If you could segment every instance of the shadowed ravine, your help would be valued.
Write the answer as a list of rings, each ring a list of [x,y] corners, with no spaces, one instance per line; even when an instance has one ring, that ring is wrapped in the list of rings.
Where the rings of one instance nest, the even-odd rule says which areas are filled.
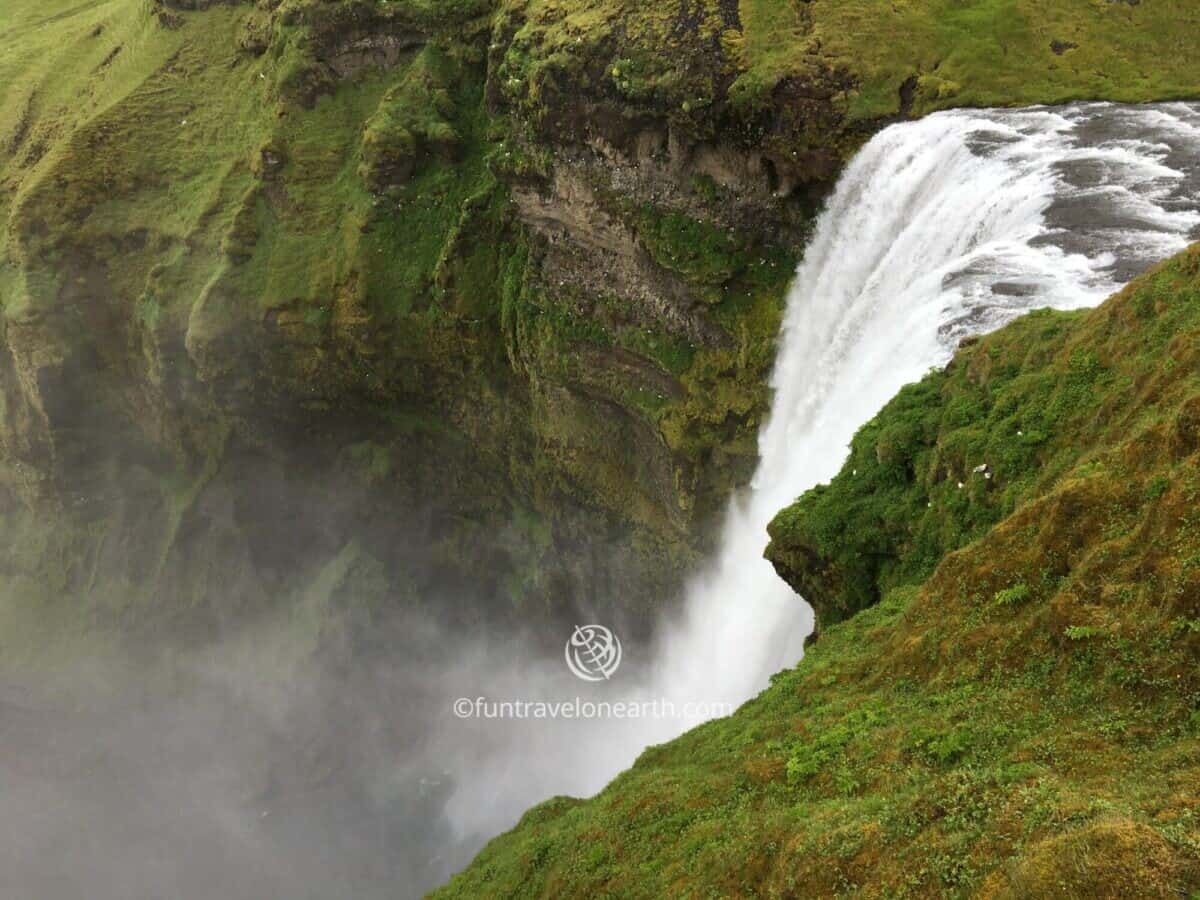
[[[563,666],[561,647],[523,637],[443,628],[422,619],[396,625],[404,653],[342,672],[277,673],[268,691],[259,673],[242,671],[240,648],[217,649],[203,665],[188,663],[184,687],[154,684],[136,701],[85,713],[14,686],[0,700],[0,784],[6,807],[0,826],[12,832],[0,858],[0,896],[109,897],[415,896],[460,868],[486,840],[512,825],[526,808],[555,794],[593,794],[649,746],[676,736],[705,716],[582,721],[455,719],[455,698],[559,702],[576,696],[609,701],[740,704],[762,690],[772,673],[797,661],[812,627],[812,614],[762,557],[767,521],[804,490],[830,478],[841,466],[850,437],[903,385],[946,362],[962,338],[1000,327],[1028,309],[1093,306],[1140,271],[1200,238],[1200,107],[1174,104],[1143,107],[1080,105],[1058,110],[944,112],[882,131],[857,154],[829,200],[792,285],[775,374],[773,408],[760,437],[760,464],[751,487],[730,503],[718,554],[691,579],[684,608],[661,621],[649,646],[629,641],[622,669],[602,685],[582,685]],[[265,759],[290,761],[264,777]]]

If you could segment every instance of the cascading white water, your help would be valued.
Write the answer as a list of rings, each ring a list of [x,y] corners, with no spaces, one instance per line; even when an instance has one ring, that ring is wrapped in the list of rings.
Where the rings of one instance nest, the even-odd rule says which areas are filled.
[[[851,436],[905,384],[947,361],[961,337],[995,328],[1035,307],[1075,308],[1096,304],[1138,271],[1200,238],[1200,106],[1177,104],[1142,107],[1084,104],[1066,108],[942,113],[888,128],[870,141],[845,172],[818,224],[790,292],[776,370],[772,413],[760,437],[761,463],[749,490],[732,502],[717,559],[691,583],[681,620],[663,624],[653,662],[633,689],[617,680],[605,687],[609,700],[670,699],[681,709],[688,701],[741,703],[763,688],[772,673],[799,660],[812,613],[762,559],[768,520],[805,490],[830,478],[841,467]],[[496,752],[477,756],[450,803],[450,813],[464,830],[495,831],[512,821],[519,810],[554,793],[589,794],[600,787],[648,745],[676,735],[700,719],[527,723],[502,738],[493,727],[485,739]],[[528,667],[490,684],[494,694],[528,695],[531,682],[575,690],[553,667]]]
[[[655,681],[672,695],[743,701],[765,686],[769,674],[799,659],[812,615],[762,558],[767,523],[782,507],[840,470],[852,435],[902,387],[948,359],[961,336],[994,329],[1030,308],[1068,309],[1098,304],[1134,272],[1185,247],[1200,227],[1200,108],[1182,104],[1141,108],[1090,104],[1055,110],[948,112],[889,128],[870,141],[848,168],[821,219],[790,292],[778,360],[772,383],[776,393],[769,421],[760,437],[760,465],[749,492],[731,506],[719,555],[712,569],[691,586],[683,626],[666,631]]]

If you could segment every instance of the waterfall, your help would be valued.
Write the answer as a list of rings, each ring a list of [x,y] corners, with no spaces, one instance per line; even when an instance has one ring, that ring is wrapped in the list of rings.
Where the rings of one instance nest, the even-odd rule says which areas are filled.
[[[691,584],[683,624],[665,632],[656,679],[670,693],[741,702],[763,688],[772,673],[799,660],[812,615],[762,557],[767,522],[804,491],[831,478],[843,464],[851,437],[904,385],[948,361],[961,337],[994,329],[1038,306],[1069,309],[1096,305],[1134,274],[1200,238],[1200,107],[1182,104],[1142,107],[1084,104],[1060,109],[949,111],[888,128],[868,143],[849,166],[827,206],[790,290],[775,373],[773,408],[760,437],[760,464],[747,494],[731,503],[717,560]]]
[[[777,576],[762,556],[769,519],[807,489],[832,477],[843,464],[851,436],[905,384],[948,361],[961,337],[994,329],[1033,307],[1068,309],[1096,305],[1140,270],[1200,238],[1200,105],[1170,104],[1140,107],[1084,103],[1064,108],[946,112],[890,127],[873,138],[847,168],[822,214],[791,287],[773,380],[773,407],[760,437],[760,464],[749,488],[731,501],[718,555],[691,583],[680,619],[663,623],[653,660],[631,687],[617,678],[602,687],[610,700],[666,698],[675,702],[742,703],[766,686],[770,674],[799,660],[812,620],[810,610]],[[671,738],[705,717],[532,724],[502,732],[494,723],[478,737],[489,753],[473,758],[450,801],[449,814],[465,835],[508,827],[528,804],[558,793],[589,794],[602,786],[650,744]],[[526,665],[513,675],[492,674],[489,690],[528,696],[535,681],[561,694],[579,687],[550,675],[563,669],[560,659],[542,670]]]

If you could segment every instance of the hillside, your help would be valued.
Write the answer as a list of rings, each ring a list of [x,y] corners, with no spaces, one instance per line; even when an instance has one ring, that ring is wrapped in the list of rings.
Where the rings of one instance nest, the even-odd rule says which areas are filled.
[[[1200,587],[1194,501],[1200,486],[1200,380],[1200,246],[1144,276],[1094,312],[1033,314],[960,350],[951,366],[906,389],[858,434],[845,468],[829,486],[812,491],[773,523],[772,559],[798,584],[821,584],[813,599],[824,628],[803,661],[734,714],[645,752],[634,767],[592,800],[555,799],[529,812],[517,828],[491,842],[469,869],[433,896],[763,896],[1187,897],[1200,893]],[[992,477],[970,472],[986,462]]]

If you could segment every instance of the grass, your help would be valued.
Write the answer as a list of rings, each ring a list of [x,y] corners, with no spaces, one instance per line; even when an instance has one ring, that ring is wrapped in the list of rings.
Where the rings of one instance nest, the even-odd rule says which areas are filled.
[[[837,516],[842,540],[861,532],[887,563],[872,569],[879,599],[857,611],[826,601],[820,637],[795,669],[778,673],[767,690],[735,713],[644,752],[635,765],[590,801],[555,799],[531,811],[434,897],[506,896],[689,897],[889,896],[894,897],[1174,897],[1200,891],[1200,635],[1197,630],[1200,524],[1192,509],[1200,488],[1200,384],[1192,361],[1200,342],[1200,250],[1199,246],[1140,279],[1095,312],[1033,314],[959,352],[952,367],[907,390],[859,433],[846,468],[828,488],[800,499],[801,517]],[[961,492],[943,473],[988,459],[994,483]],[[1013,439],[1036,430],[1042,435],[1029,446]]]
[[[776,119],[766,130],[780,130],[766,148],[785,158],[833,149],[835,156],[848,157],[881,118],[963,106],[1001,106],[1102,99],[1132,102],[1195,97],[1200,91],[1200,52],[1188,36],[1200,23],[1200,13],[1189,0],[1165,0],[1138,4],[1068,0],[1050,5],[1032,0],[826,0],[741,0],[733,21],[715,0],[699,0],[682,12],[673,6],[618,0],[506,0],[500,13],[522,23],[502,63],[507,99],[526,116],[536,121],[574,89],[615,104],[632,117],[639,109],[656,108],[678,125],[704,137],[731,110],[724,128],[727,136],[747,135],[762,144],[762,117]]]
[[[958,106],[1020,106],[1104,97],[1129,102],[1196,95],[1195,73],[1200,51],[1178,31],[1200,24],[1200,12],[1189,2],[1157,2],[1153,4],[1096,4],[1087,0],[1072,0],[1049,7],[1029,0],[954,0],[924,4],[887,4],[883,1],[854,4],[818,4],[812,39],[820,42],[832,65],[852,65],[860,75],[860,89],[851,99],[852,116],[884,115],[898,111],[898,87],[907,77],[918,76],[918,87],[913,113]]]
[[[1150,442],[1140,430],[1174,412],[1169,403],[1186,404],[1191,380],[1173,362],[1193,315],[1196,287],[1188,279],[1188,257],[1147,277],[1137,294],[1116,305],[1130,321],[1116,326],[1112,315],[1037,312],[959,356],[953,366],[903,390],[852,442],[850,457],[839,476],[779,514],[770,529],[773,541],[768,553],[779,569],[813,602],[823,621],[831,621],[867,606],[894,585],[920,581],[950,552],[974,540],[1036,495],[1075,478],[1079,493],[1098,491],[1109,516],[1106,534],[1115,539],[1135,528],[1140,504],[1160,503],[1172,495],[1177,473],[1141,454],[1118,460],[1097,453],[1124,428]],[[1144,408],[1149,384],[1159,390],[1152,415]]]
[[[895,3],[879,0],[817,1],[801,6],[782,0],[750,0],[741,4],[746,25],[744,85],[767,89],[786,77],[806,74],[814,64],[851,73],[856,83],[844,99],[850,117],[868,119],[900,112],[899,87],[911,76],[918,80],[912,112],[919,114],[947,107],[1020,105],[1100,98],[1128,101],[1196,96],[1197,48],[1182,35],[1200,23],[1200,12],[1186,0],[1150,4],[1100,3],[1075,0],[1048,5],[1027,0],[941,0]]]

